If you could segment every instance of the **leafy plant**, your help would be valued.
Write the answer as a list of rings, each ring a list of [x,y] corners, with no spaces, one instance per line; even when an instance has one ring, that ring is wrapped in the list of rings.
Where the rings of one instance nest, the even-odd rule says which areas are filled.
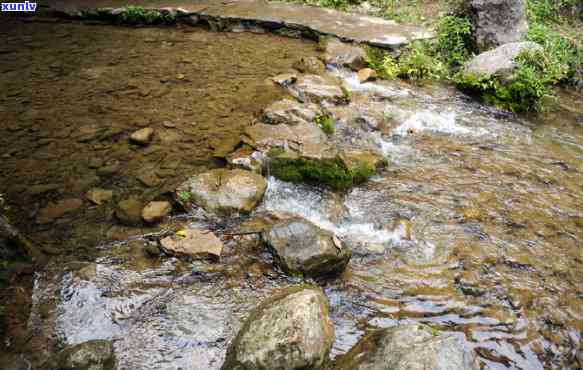
[[[121,23],[128,24],[156,24],[160,23],[164,21],[173,21],[173,18],[169,18],[160,12],[155,10],[146,9],[140,6],[126,6],[119,15],[119,19]]]
[[[439,21],[437,26],[438,38],[436,47],[442,58],[449,66],[461,66],[472,54],[473,47],[472,36],[472,25],[468,17],[446,16]]]
[[[331,115],[327,113],[321,113],[315,116],[314,119],[314,123],[318,125],[322,130],[326,134],[330,135],[334,134],[335,130],[335,124],[333,119]]]
[[[191,197],[191,196],[190,192],[186,191],[180,191],[178,195],[181,201],[185,203],[189,201]]]
[[[399,76],[404,78],[413,80],[438,79],[444,77],[447,73],[447,68],[441,60],[435,56],[434,52],[427,43],[421,42],[414,42],[406,48],[405,52],[399,59]]]

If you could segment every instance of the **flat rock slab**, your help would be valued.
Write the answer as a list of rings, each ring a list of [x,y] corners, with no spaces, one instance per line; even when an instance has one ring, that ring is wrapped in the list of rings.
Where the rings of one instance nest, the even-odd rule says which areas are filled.
[[[380,18],[342,12],[334,10],[305,5],[282,3],[268,3],[256,0],[245,0],[220,2],[207,0],[192,1],[182,0],[168,0],[164,1],[143,0],[132,1],[132,5],[159,9],[178,8],[186,14],[199,16],[203,20],[221,29],[229,30],[232,25],[237,30],[241,30],[241,25],[245,28],[254,29],[254,25],[270,30],[287,29],[300,34],[332,35],[344,40],[349,41],[368,44],[391,49],[398,48],[415,40],[433,38],[436,33],[420,27],[399,24],[393,21]],[[127,5],[127,0],[95,0],[85,1],[80,6],[78,1],[68,0],[53,0],[49,2],[51,9],[65,11],[123,7]]]

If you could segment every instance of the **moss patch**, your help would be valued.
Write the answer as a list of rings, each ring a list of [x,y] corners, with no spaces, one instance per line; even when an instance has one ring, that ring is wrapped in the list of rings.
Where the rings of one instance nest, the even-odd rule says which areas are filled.
[[[294,159],[282,158],[271,159],[269,167],[271,175],[282,180],[295,183],[305,183],[318,186],[322,186],[331,188],[335,190],[345,190],[354,185],[361,184],[376,173],[376,169],[364,162],[359,163],[352,168],[348,168],[343,161],[339,158],[327,160]]]

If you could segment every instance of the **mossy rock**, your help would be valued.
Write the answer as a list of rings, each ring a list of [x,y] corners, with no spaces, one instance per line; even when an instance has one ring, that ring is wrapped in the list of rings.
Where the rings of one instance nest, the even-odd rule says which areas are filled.
[[[300,158],[295,159],[287,158],[274,158],[269,163],[270,174],[284,181],[296,183],[305,183],[318,186],[328,187],[335,190],[345,190],[355,185],[361,184],[377,172],[377,168],[366,162],[357,162],[349,166],[339,157],[332,159],[324,159],[320,160]]]

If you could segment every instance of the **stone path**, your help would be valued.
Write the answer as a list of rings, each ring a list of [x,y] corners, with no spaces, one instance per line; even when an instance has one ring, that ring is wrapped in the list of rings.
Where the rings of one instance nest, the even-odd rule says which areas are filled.
[[[375,17],[347,13],[334,10],[298,4],[268,2],[257,0],[214,1],[210,0],[165,0],[161,1],[147,0],[132,1],[124,0],[92,0],[81,2],[74,0],[49,0],[48,2],[53,10],[70,11],[103,8],[117,8],[127,6],[128,4],[157,9],[169,8],[180,9],[214,29],[228,31],[240,31],[261,29],[293,36],[332,35],[344,40],[368,44],[390,49],[398,48],[415,40],[431,38],[435,36],[432,31],[419,27],[399,24],[393,21]]]

